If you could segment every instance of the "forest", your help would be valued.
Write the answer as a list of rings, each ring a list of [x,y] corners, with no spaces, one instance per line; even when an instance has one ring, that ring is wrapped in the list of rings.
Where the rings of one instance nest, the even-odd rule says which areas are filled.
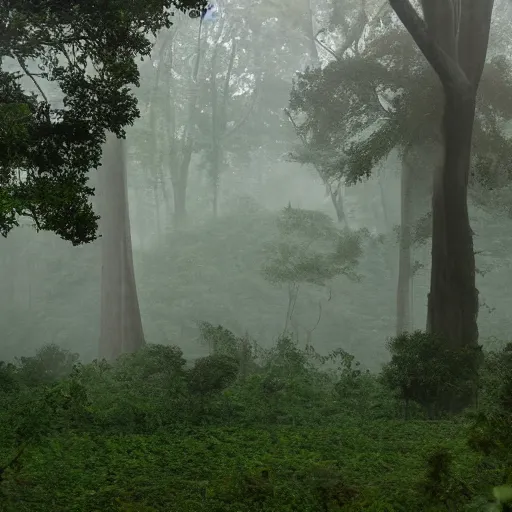
[[[512,0],[146,0],[11,0],[0,2],[0,396],[0,512],[473,512],[512,511],[512,258]]]

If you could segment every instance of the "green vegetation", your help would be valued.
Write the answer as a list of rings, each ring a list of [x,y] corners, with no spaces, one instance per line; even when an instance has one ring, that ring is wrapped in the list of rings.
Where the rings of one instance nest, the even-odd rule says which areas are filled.
[[[139,85],[141,79],[135,58],[149,57],[152,47],[151,36],[164,27],[170,28],[173,11],[196,8],[203,3],[192,0],[162,0],[139,3],[114,0],[107,3],[92,0],[87,2],[51,0],[38,2],[17,0],[0,5],[2,36],[0,46],[0,235],[6,237],[19,223],[20,218],[27,217],[32,220],[37,230],[51,231],[77,246],[97,239],[98,218],[90,202],[95,190],[89,183],[88,172],[99,167],[106,132],[111,131],[119,137],[125,137],[125,130],[139,115],[136,98],[130,88]],[[39,83],[42,79],[59,88],[63,95],[62,108],[56,108]],[[21,86],[20,79],[25,75],[31,79],[40,95],[30,93]],[[6,58],[16,62],[23,73],[5,70]],[[39,72],[30,71],[33,61],[37,61]]]
[[[309,345],[305,351],[286,335],[278,339],[272,349],[265,350],[247,338],[238,338],[226,329],[203,323],[201,327],[203,341],[209,345],[211,354],[188,365],[177,346],[149,345],[137,353],[122,356],[115,364],[97,361],[84,365],[75,356],[54,346],[46,346],[35,355],[0,365],[0,465],[0,510],[7,512],[112,511],[396,511],[489,510],[505,510],[510,496],[512,460],[509,454],[512,418],[509,405],[512,376],[510,345],[499,352],[486,352],[480,380],[480,405],[477,412],[429,422],[421,397],[412,396],[408,420],[403,420],[403,408],[389,380],[365,370],[348,354],[340,349],[320,357]],[[421,332],[390,344],[391,348],[408,345],[411,354],[421,345]],[[422,370],[434,381],[431,371],[443,371],[431,364]],[[502,382],[496,390],[496,377]]]

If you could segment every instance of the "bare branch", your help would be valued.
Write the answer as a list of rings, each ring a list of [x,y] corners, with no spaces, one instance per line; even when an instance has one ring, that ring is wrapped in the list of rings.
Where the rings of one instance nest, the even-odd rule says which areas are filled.
[[[33,74],[27,68],[25,63],[21,57],[16,56],[17,61],[24,72],[32,81],[44,99],[45,103],[49,103],[47,98],[45,94],[41,88],[39,84],[35,79]]]
[[[340,60],[340,58],[333,50],[329,48],[323,43],[319,40],[318,39],[318,35],[325,32],[325,29],[320,29],[314,37],[314,41],[325,50],[330,54],[337,60]]]

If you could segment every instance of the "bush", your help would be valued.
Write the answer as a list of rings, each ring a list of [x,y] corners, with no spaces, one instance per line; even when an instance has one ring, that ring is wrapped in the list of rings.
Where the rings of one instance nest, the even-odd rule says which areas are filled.
[[[426,499],[429,506],[436,505],[441,509],[454,510],[464,502],[468,502],[471,497],[471,491],[464,482],[454,476],[453,471],[453,454],[447,449],[443,447],[436,450],[427,457],[427,468],[424,479],[420,482],[419,487],[420,492]]]
[[[503,466],[505,477],[503,483],[512,483],[512,453],[510,449],[512,441],[512,343],[508,343],[501,351],[487,354],[481,383],[483,394],[483,407],[474,418],[469,431],[468,442],[469,446],[475,450],[484,454]]]
[[[260,367],[256,363],[256,353],[258,348],[256,343],[251,343],[248,337],[237,337],[230,331],[220,325],[214,326],[207,322],[202,322],[199,326],[201,336],[203,343],[207,344],[211,354],[229,356],[239,361],[240,378],[244,379],[249,374],[253,372],[258,371]]]
[[[392,357],[390,362],[384,366],[382,373],[383,382],[392,390],[396,392],[399,398],[405,401],[406,407],[406,417],[408,417],[408,407],[410,402],[416,402],[425,410],[429,418],[433,419],[444,413],[450,413],[457,409],[459,401],[475,390],[476,386],[475,376],[482,356],[481,347],[453,350],[444,339],[436,335],[419,331],[411,333],[405,333],[390,340],[387,345]]]
[[[183,357],[183,352],[179,347],[154,344],[147,344],[136,352],[122,355],[118,360],[115,367],[116,378],[123,380],[146,380],[177,377],[183,374],[184,368],[186,361]]]
[[[214,354],[206,357],[197,359],[193,368],[187,371],[187,378],[188,388],[191,394],[206,396],[205,395],[218,393],[233,384],[237,377],[239,370],[239,364],[237,360],[230,356],[219,354]]]
[[[55,344],[44,345],[33,357],[21,357],[16,359],[17,373],[19,379],[26,385],[32,387],[50,384],[70,375],[74,366],[79,360],[79,355],[68,351],[61,348]]]
[[[16,368],[13,364],[0,361],[0,393],[10,394],[11,393],[18,390],[19,388],[18,382],[16,378]]]

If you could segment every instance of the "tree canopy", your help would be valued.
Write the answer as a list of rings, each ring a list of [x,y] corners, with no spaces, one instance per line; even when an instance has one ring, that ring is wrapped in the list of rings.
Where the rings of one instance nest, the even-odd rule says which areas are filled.
[[[375,166],[395,148],[403,151],[409,146],[440,138],[440,116],[442,101],[442,90],[434,73],[402,27],[386,26],[367,41],[363,52],[334,59],[323,68],[309,69],[298,75],[291,93],[289,111],[293,117],[302,140],[306,142],[292,153],[292,159],[302,163],[315,164],[326,178],[332,180],[343,179],[348,183],[354,183],[370,176]],[[504,182],[503,170],[507,165],[511,142],[501,133],[500,124],[512,116],[512,105],[508,93],[510,89],[510,67],[502,56],[496,55],[486,64],[478,97],[478,108],[475,122],[473,182],[494,186]],[[493,165],[486,165],[490,158]]]
[[[183,11],[205,4],[199,0],[158,0],[138,1],[112,0],[107,3],[96,0],[17,0],[0,6],[0,232],[5,237],[18,224],[21,216],[32,218],[36,229],[52,231],[76,245],[93,241],[97,236],[97,217],[89,200],[95,191],[88,183],[88,171],[99,167],[106,130],[120,137],[125,137],[124,127],[131,125],[138,116],[137,102],[130,88],[139,85],[139,73],[135,57],[143,58],[151,53],[151,38],[159,29],[172,25],[172,8]],[[61,109],[51,105],[40,83],[45,80],[57,84],[64,95]],[[24,76],[29,78],[37,88],[38,94],[25,91],[20,82]],[[15,63],[21,72],[10,70]]]

